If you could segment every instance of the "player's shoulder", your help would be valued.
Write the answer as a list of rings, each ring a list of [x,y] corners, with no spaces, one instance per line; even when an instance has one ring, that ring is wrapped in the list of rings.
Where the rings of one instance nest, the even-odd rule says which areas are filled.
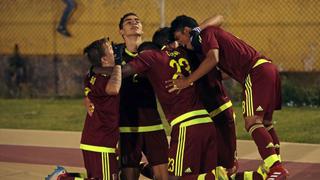
[[[143,50],[140,52],[139,53],[140,57],[141,55],[146,56],[154,56],[162,52],[160,50],[156,50],[146,49],[147,50]]]
[[[201,31],[201,34],[205,34],[218,32],[222,30],[220,27],[212,26],[210,26]]]

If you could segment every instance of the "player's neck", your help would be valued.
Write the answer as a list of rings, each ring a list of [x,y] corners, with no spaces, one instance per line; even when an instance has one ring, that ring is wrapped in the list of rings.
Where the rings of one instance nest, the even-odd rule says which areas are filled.
[[[141,36],[129,36],[131,37],[127,37],[125,40],[125,44],[127,49],[131,52],[137,52],[137,50],[138,46],[142,43],[142,39]]]

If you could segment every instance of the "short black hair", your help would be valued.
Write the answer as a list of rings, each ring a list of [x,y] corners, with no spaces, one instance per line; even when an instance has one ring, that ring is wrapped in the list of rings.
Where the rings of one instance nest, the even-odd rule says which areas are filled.
[[[109,42],[109,38],[102,38],[93,42],[85,48],[84,49],[83,53],[87,56],[92,66],[101,66],[101,59],[104,55],[105,57],[105,43]]]
[[[184,31],[182,30],[186,27],[190,27],[192,29],[198,26],[198,25],[197,21],[193,18],[185,15],[179,15],[181,16],[177,16],[171,23],[171,29],[172,33],[179,31]]]
[[[146,41],[141,44],[139,46],[137,50],[139,53],[144,50],[160,50],[160,48],[152,42],[150,41]]]
[[[120,30],[123,29],[123,25],[125,18],[132,15],[138,17],[136,13],[130,12],[128,13],[127,13],[120,18],[119,24],[119,28]]]
[[[152,38],[152,42],[160,48],[161,48],[166,45],[170,43],[172,39],[171,37],[170,39],[170,31],[171,31],[169,27],[162,27],[164,28],[159,28],[154,34]]]

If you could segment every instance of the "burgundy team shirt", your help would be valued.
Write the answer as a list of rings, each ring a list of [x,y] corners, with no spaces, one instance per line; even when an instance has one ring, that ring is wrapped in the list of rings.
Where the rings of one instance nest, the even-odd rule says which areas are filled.
[[[158,98],[168,121],[171,122],[175,118],[183,114],[194,110],[203,109],[203,107],[199,100],[198,93],[197,95],[195,86],[191,86],[182,90],[179,94],[173,93],[169,93],[166,87],[165,81],[169,79],[173,79],[177,78],[177,74],[181,73],[187,76],[191,73],[190,62],[189,64],[188,58],[185,51],[181,48],[174,50],[170,50],[166,49],[161,51],[159,50],[147,50],[140,53],[134,60],[129,63],[137,72],[145,74],[148,78],[155,91]]]
[[[105,91],[105,87],[109,80],[109,77],[104,75],[95,75],[90,78],[86,77],[85,81],[85,85],[86,91],[89,91],[88,96],[91,101],[95,107],[93,114],[91,117],[87,114],[83,130],[82,135],[81,143],[91,145],[109,147],[113,147],[117,143],[119,134],[119,107],[120,95],[108,95]]]
[[[230,76],[242,84],[244,82],[246,77],[251,69],[258,59],[266,58],[263,56],[253,48],[240,39],[229,33],[220,28],[214,27],[208,27],[201,32],[202,44],[202,51],[205,56],[210,49],[219,49],[219,62],[217,66],[225,72]]]

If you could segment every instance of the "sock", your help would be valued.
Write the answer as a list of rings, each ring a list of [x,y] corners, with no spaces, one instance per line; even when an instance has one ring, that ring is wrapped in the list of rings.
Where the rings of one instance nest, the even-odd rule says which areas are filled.
[[[272,139],[270,135],[264,127],[258,127],[252,131],[251,135],[254,141],[258,148],[260,156],[264,159],[265,159],[271,155],[276,154]],[[255,126],[257,125],[253,125],[250,129],[251,130]]]
[[[278,155],[280,155],[280,142],[275,130],[273,126],[273,125],[267,127],[266,128],[268,131],[273,140],[274,146],[275,146],[275,150]]]

